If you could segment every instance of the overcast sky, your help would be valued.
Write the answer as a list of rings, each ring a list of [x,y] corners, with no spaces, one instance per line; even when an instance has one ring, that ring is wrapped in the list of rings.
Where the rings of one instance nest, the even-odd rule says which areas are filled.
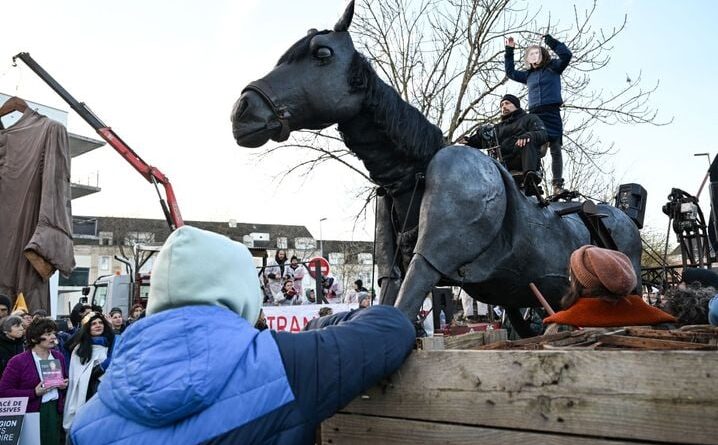
[[[279,184],[274,178],[292,159],[279,159],[271,163],[255,161],[249,149],[239,148],[231,138],[230,110],[244,85],[269,71],[283,51],[311,27],[330,28],[343,11],[345,0],[183,1],[58,1],[9,2],[2,7],[4,40],[0,47],[0,92],[68,110],[67,105],[25,66],[11,67],[11,56],[26,50],[79,100],[85,102],[149,163],[155,165],[171,179],[184,219],[294,224],[305,225],[318,237],[320,217],[328,217],[322,226],[324,239],[371,239],[372,221],[362,222],[355,228],[353,218],[362,203],[353,197],[363,182],[339,165],[320,167],[309,179],[291,178]],[[647,86],[661,82],[653,103],[662,118],[675,120],[667,127],[644,126],[601,128],[603,141],[614,141],[619,152],[614,160],[619,183],[639,182],[648,190],[647,225],[663,232],[669,220],[660,211],[672,186],[695,194],[708,165],[706,159],[694,157],[692,153],[717,151],[715,107],[718,67],[713,54],[718,35],[714,22],[718,9],[714,1],[599,1],[598,25],[609,27],[619,24],[625,12],[629,17],[628,28],[616,42],[611,65],[601,75],[597,87],[614,89],[641,70]],[[73,214],[163,218],[153,188],[108,146],[73,160],[73,181],[94,183],[99,171],[100,193],[73,201]],[[572,13],[569,1],[543,1],[543,8],[555,17]],[[71,113],[68,126],[74,133],[97,137],[79,116]],[[579,9],[590,2],[578,1]]]

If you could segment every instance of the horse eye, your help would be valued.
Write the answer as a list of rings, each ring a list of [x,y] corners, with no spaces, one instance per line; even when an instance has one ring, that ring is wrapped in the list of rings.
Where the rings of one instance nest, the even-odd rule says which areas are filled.
[[[322,46],[317,48],[314,52],[314,57],[320,59],[325,59],[330,57],[333,55],[333,51],[328,47]]]

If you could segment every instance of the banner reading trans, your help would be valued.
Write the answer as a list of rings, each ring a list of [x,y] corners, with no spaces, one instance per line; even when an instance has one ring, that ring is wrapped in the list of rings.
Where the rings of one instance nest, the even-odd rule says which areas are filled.
[[[345,312],[353,309],[357,309],[358,304],[332,304],[318,305],[315,304],[311,305],[279,306],[262,306],[267,322],[267,326],[271,329],[277,331],[299,332],[314,318],[320,317],[318,313],[321,308],[331,308],[333,313]]]

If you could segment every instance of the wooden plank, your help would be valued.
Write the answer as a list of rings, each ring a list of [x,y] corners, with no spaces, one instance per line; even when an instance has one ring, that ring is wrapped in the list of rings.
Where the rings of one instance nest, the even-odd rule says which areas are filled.
[[[573,330],[563,332],[534,337],[512,341],[506,340],[496,342],[488,343],[484,346],[477,348],[482,350],[505,349],[518,348],[529,349],[540,349],[542,344],[550,342],[565,339],[576,335]]]
[[[487,351],[415,351],[388,384],[370,389],[365,399],[353,401],[343,412],[489,427],[530,430],[624,439],[680,443],[713,444],[718,436],[718,354],[711,352],[689,351],[633,351],[627,350],[605,351],[576,350],[548,351],[497,350]]]
[[[426,351],[445,350],[454,350],[477,349],[486,344],[498,342],[506,340],[507,336],[506,330],[502,329],[497,329],[488,331],[476,331],[454,336],[438,336],[419,338],[419,348]]]
[[[717,349],[715,346],[707,344],[670,340],[636,337],[617,335],[603,335],[598,337],[598,340],[605,345],[608,345],[643,349],[660,350],[676,350],[680,349],[687,350],[713,350]]]
[[[419,349],[427,351],[433,351],[444,350],[444,336],[434,336],[432,337],[423,337],[417,339]]]
[[[448,336],[444,337],[444,349],[469,349],[473,347],[477,347],[485,344],[485,331],[480,331],[478,332],[470,332],[465,334],[454,336]]]
[[[710,340],[718,338],[718,333],[698,332],[671,330],[663,330],[640,328],[626,328],[626,334],[630,336],[682,341],[700,343],[709,343]]]
[[[508,337],[506,329],[492,329],[494,330],[489,330],[485,332],[485,344],[487,345],[507,340]]]
[[[361,445],[380,445],[387,444],[398,445],[433,444],[472,445],[484,443],[495,445],[514,445],[524,443],[562,445],[647,445],[647,442],[627,442],[569,435],[479,427],[368,416],[338,414],[322,423],[322,444]]]

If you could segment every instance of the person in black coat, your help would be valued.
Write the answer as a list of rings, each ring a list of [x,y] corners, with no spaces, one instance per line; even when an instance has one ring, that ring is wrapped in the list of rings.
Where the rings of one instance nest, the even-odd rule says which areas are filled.
[[[9,316],[2,319],[0,337],[0,377],[10,359],[24,351],[24,335],[25,331],[22,323],[23,321],[20,317],[14,316]]]
[[[503,161],[509,170],[518,170],[523,172],[524,183],[530,180],[537,184],[540,179],[538,174],[540,154],[540,147],[549,140],[544,124],[537,116],[526,113],[521,107],[519,99],[515,95],[507,94],[502,97],[500,104],[501,110],[501,122],[495,126],[494,131],[495,137],[487,136],[487,131],[483,128],[469,138],[465,138],[460,141],[472,147],[485,149],[494,146],[498,143]]]

